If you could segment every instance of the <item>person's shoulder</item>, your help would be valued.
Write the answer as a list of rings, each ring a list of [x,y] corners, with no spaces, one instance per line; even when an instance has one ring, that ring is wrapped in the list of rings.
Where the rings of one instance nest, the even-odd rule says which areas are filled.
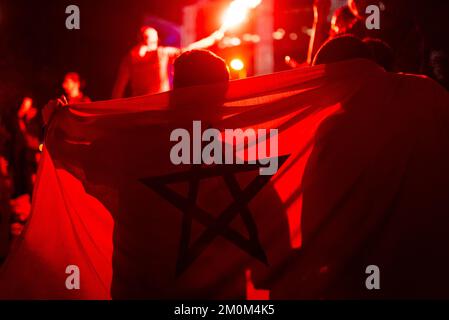
[[[414,97],[415,101],[420,101],[424,100],[428,104],[444,106],[449,109],[449,92],[439,83],[435,80],[425,75],[402,73],[391,74],[392,76],[403,85],[402,86],[410,97]]]
[[[426,75],[420,74],[406,73],[401,72],[397,73],[391,73],[393,77],[412,83],[428,88],[433,88],[434,90],[439,91],[443,93],[449,94],[449,92],[439,83],[435,80]]]

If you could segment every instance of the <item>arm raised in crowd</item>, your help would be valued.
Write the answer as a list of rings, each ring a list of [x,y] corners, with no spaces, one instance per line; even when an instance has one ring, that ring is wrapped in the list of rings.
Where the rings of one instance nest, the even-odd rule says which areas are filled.
[[[130,67],[129,56],[126,56],[120,65],[118,74],[112,93],[112,98],[114,99],[123,98],[125,93],[126,87],[130,79]]]
[[[42,116],[44,124],[44,126],[47,126],[52,118],[54,113],[59,110],[61,109],[69,103],[64,95],[60,96],[62,97],[52,100],[50,100],[45,106],[42,111]]]
[[[312,32],[310,40],[307,58],[307,63],[311,64],[316,53],[321,46],[327,39],[329,35],[329,26],[327,23],[327,18],[330,12],[331,4],[331,0],[315,0],[313,8],[314,10],[314,19]]]
[[[212,46],[219,41],[224,37],[224,32],[220,31],[216,31],[209,35],[209,36],[199,40],[183,48],[169,47],[163,47],[163,50],[170,56],[177,56],[183,53],[184,52],[196,49],[204,49]]]

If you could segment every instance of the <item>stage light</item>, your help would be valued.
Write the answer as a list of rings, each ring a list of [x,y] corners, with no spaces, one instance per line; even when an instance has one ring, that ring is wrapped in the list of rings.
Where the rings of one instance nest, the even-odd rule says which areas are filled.
[[[230,37],[230,42],[231,46],[239,46],[241,44],[241,40],[237,37],[232,37],[231,39]]]
[[[273,37],[275,40],[279,40],[283,39],[283,38],[285,35],[285,30],[281,28],[278,28],[277,30],[273,32]]]
[[[226,12],[223,19],[223,28],[226,30],[235,26],[243,22],[246,18],[246,12],[243,10],[234,10],[231,6]]]
[[[231,60],[230,65],[231,68],[236,71],[240,71],[244,69],[244,64],[242,60],[237,58]]]
[[[261,0],[234,0],[229,6],[225,12],[223,16],[223,23],[220,30],[224,32],[240,24],[245,21],[247,17],[250,10],[258,6],[261,2]]]
[[[252,42],[256,43],[260,42],[260,36],[258,35],[253,35],[252,40]]]
[[[251,42],[256,43],[260,42],[260,36],[256,34],[252,34],[246,33],[242,36],[243,41],[247,42]]]
[[[252,34],[246,33],[242,36],[243,41],[248,42],[252,42]]]
[[[296,68],[300,66],[300,64],[293,58],[288,55],[284,57],[284,62],[289,66],[292,68]]]

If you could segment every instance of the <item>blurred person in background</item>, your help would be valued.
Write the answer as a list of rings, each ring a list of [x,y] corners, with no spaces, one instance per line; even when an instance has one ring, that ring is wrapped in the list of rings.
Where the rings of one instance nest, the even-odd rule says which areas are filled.
[[[82,90],[85,86],[85,82],[81,78],[79,74],[75,72],[70,72],[65,75],[64,80],[62,86],[64,90],[69,104],[87,103],[92,101],[89,97],[85,96]]]
[[[11,222],[11,231],[13,235],[19,235],[30,213],[31,204],[31,200],[40,153],[39,149],[42,139],[42,121],[40,113],[34,104],[34,100],[29,96],[25,96],[14,116],[10,118],[11,133],[10,146],[11,150],[9,158],[9,170],[11,175],[12,185],[9,202],[12,212]]]
[[[15,127],[13,132],[12,147],[13,148],[11,165],[13,180],[14,191],[12,195],[13,199],[26,195],[30,198],[32,194],[34,177],[37,171],[37,163],[39,155],[39,146],[42,140],[42,121],[40,113],[34,105],[34,101],[31,97],[27,96],[22,101],[16,115]]]
[[[10,226],[11,210],[10,206],[11,182],[9,175],[7,155],[7,142],[9,138],[9,134],[6,129],[2,124],[0,118],[0,265],[5,258],[8,252],[10,235]]]
[[[331,19],[330,31],[329,36],[332,38],[339,35],[346,34],[353,26],[356,22],[356,18],[351,11],[347,5],[337,9],[334,13]]]
[[[222,32],[217,32],[182,49],[174,47],[164,46],[159,46],[159,38],[157,30],[149,26],[143,26],[140,31],[140,43],[131,49],[131,50],[124,58],[120,66],[116,82],[113,89],[112,98],[120,98],[124,97],[127,86],[130,85],[131,92],[131,96],[136,96],[148,94],[153,94],[170,90],[168,67],[173,63],[174,59],[184,51],[195,49],[200,49],[210,47],[223,37]]]
[[[422,50],[423,42],[423,37],[419,31],[419,26],[416,18],[418,13],[417,6],[418,0],[348,0],[347,6],[337,10],[334,15],[332,27],[330,28],[326,18],[330,15],[331,0],[314,0],[314,17],[313,34],[310,41],[308,56],[308,61],[310,64],[317,51],[326,40],[337,35],[346,34],[354,35],[360,39],[369,38],[374,38],[379,39],[386,43],[393,51],[396,63],[396,71],[415,73],[420,73],[422,70],[422,65],[424,58]],[[378,7],[380,11],[380,29],[368,29],[366,25],[366,20],[372,13],[366,10],[370,5],[374,5]],[[351,20],[351,13],[353,17]]]
[[[423,54],[425,59],[423,63],[423,73],[435,79],[449,91],[449,41],[447,40],[449,35],[449,24],[447,20],[449,16],[449,1],[433,0],[427,1],[423,1],[419,7],[417,21],[420,33],[423,35]]]

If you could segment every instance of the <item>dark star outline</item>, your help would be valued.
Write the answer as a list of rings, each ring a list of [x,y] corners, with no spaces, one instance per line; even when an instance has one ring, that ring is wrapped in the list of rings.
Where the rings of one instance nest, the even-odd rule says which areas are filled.
[[[176,267],[176,276],[181,276],[212,242],[218,236],[222,236],[243,251],[267,265],[268,261],[266,254],[259,241],[257,228],[250,211],[248,204],[264,187],[274,175],[257,175],[246,187],[242,189],[235,177],[236,173],[253,171],[265,167],[257,163],[253,164],[246,163],[234,165],[212,165],[206,166],[194,165],[188,170],[182,172],[140,179],[143,184],[150,188],[169,202],[183,213],[182,228]],[[221,176],[234,200],[216,218],[210,213],[197,206],[196,202],[199,188],[199,182],[204,179]],[[239,213],[248,232],[249,240],[241,234],[228,226]],[[207,228],[190,247],[191,227],[194,219]],[[187,198],[169,188],[169,184],[188,181],[189,186]],[[278,156],[278,171],[282,166],[290,155]]]

